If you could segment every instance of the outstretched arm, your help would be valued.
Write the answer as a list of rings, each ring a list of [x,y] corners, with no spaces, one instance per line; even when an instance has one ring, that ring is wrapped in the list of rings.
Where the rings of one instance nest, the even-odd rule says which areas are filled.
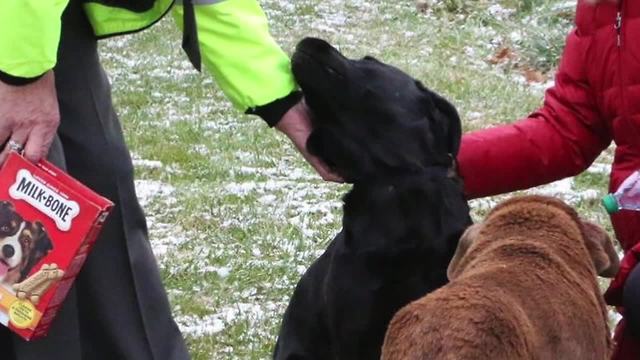
[[[593,91],[589,86],[584,68],[584,45],[574,31],[568,38],[566,49],[557,73],[555,86],[547,91],[543,107],[528,117],[511,124],[464,134],[458,159],[460,172],[465,181],[465,191],[470,198],[499,194],[524,189],[554,181],[562,178],[576,175],[586,169],[611,142],[611,134],[601,114],[598,113]]]
[[[323,179],[331,181],[341,181],[338,177],[330,171],[326,165],[306,151],[305,144],[311,130],[310,121],[291,71],[290,60],[270,35],[266,16],[256,0],[193,0],[200,51],[204,65],[211,72],[224,93],[240,111],[261,116],[270,126],[274,126],[289,137],[297,149],[319,174]],[[183,27],[184,8],[179,3],[174,10],[174,16],[179,26]]]
[[[192,0],[194,5],[200,51],[203,63],[227,97],[239,110],[260,115],[273,127],[282,117],[300,98],[290,67],[290,60],[270,35],[266,16],[256,0]],[[183,27],[183,8],[180,1],[173,12],[179,27]]]

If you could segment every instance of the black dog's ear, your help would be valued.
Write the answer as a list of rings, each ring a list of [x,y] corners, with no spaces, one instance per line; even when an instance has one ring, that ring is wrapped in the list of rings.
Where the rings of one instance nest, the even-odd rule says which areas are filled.
[[[448,101],[444,98],[434,93],[434,101],[439,111],[444,115],[445,120],[448,124],[448,129],[447,133],[448,141],[448,152],[456,159],[460,146],[462,129],[461,128],[461,120],[455,107]]]
[[[462,132],[460,117],[455,107],[446,99],[434,92],[428,89],[420,82],[416,80],[416,85],[428,95],[432,104],[435,106],[435,111],[434,115],[438,124],[438,126],[442,128],[443,136],[447,137],[447,152],[451,154],[453,158],[456,158],[459,150]]]

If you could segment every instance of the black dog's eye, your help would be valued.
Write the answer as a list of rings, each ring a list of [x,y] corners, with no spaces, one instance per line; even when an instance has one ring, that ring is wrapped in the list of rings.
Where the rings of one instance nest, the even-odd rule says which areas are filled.
[[[9,227],[10,226],[4,225],[0,230],[2,230],[4,232],[8,232],[10,230]]]

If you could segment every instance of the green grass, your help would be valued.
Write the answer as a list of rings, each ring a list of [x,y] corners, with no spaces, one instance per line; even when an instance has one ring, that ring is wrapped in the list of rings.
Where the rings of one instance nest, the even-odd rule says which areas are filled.
[[[157,162],[136,161],[136,175],[143,204],[148,217],[151,236],[177,320],[183,329],[194,359],[268,359],[281,316],[298,278],[340,228],[340,197],[349,187],[325,183],[318,179],[284,138],[255,118],[247,117],[232,109],[210,78],[193,71],[180,49],[180,36],[168,18],[150,31],[101,43],[103,61],[113,81],[114,100],[120,115],[128,144],[136,158]],[[336,45],[348,56],[359,57],[369,54],[405,70],[454,102],[462,115],[465,130],[479,129],[521,118],[540,106],[544,87],[523,82],[519,68],[523,64],[552,74],[570,25],[571,7],[559,7],[560,0],[432,1],[427,13],[418,13],[412,1],[313,0],[261,1],[272,25],[272,33],[288,53],[303,36],[321,36]],[[566,198],[589,218],[611,227],[597,200],[606,190],[607,174],[596,172],[582,175],[560,187],[556,185],[539,189]],[[492,65],[486,61],[502,46],[510,47],[519,57],[516,63]],[[479,219],[504,196],[472,201],[473,217]],[[598,160],[599,164],[610,162],[610,150]]]

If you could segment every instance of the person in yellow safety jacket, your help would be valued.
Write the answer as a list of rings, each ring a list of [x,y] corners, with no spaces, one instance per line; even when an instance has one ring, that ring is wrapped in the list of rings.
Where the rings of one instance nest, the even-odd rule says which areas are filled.
[[[111,99],[109,81],[100,64],[97,49],[97,39],[144,30],[171,11],[184,33],[182,47],[198,70],[202,61],[231,102],[241,111],[258,115],[287,135],[325,180],[338,180],[320,161],[307,154],[303,147],[310,130],[310,122],[290,70],[289,59],[269,34],[266,17],[256,0],[0,0],[0,146],[0,164],[11,150],[23,150],[26,157],[33,161],[46,157],[94,190],[113,201],[116,205],[57,316],[46,339],[26,343],[0,326],[0,358],[10,360],[101,360],[189,359],[189,355],[182,336],[172,316],[155,259],[148,242],[146,223],[135,193],[132,162]]]

